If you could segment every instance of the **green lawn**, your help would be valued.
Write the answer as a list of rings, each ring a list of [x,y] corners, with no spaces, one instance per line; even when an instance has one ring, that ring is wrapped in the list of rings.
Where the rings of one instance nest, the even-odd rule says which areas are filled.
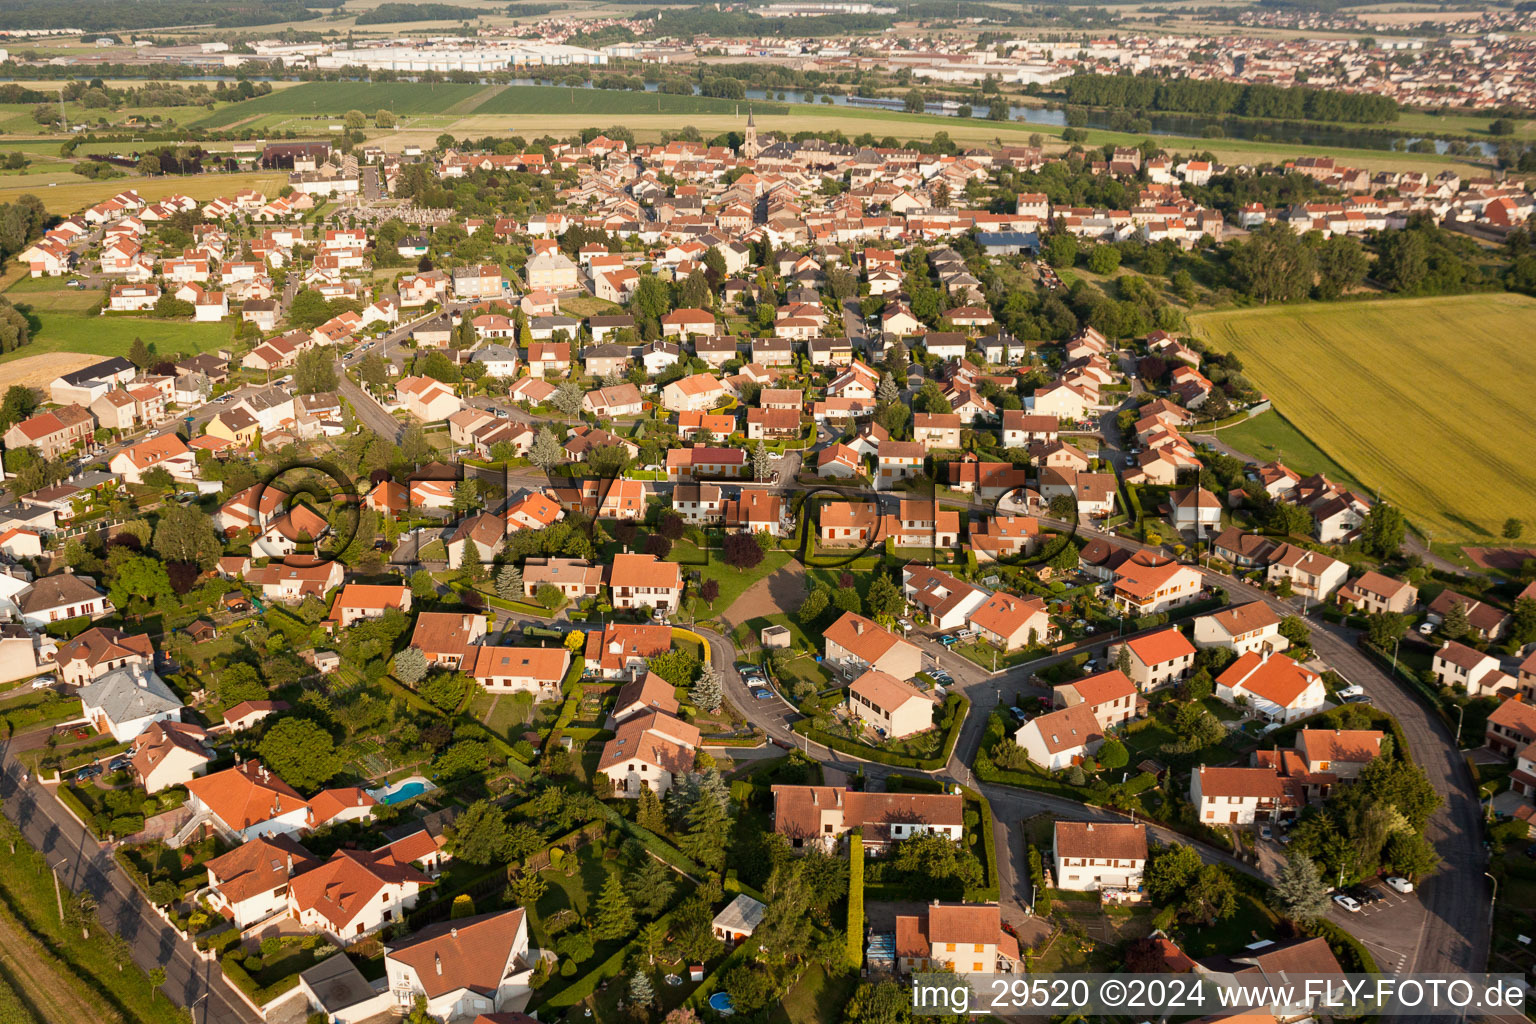
[[[793,555],[787,552],[771,551],[765,554],[762,561],[754,568],[747,570],[738,569],[727,564],[719,552],[709,552],[710,559],[707,565],[693,566],[689,561],[691,554],[679,559],[675,549],[669,560],[680,561],[701,573],[701,580],[713,580],[719,585],[719,594],[713,602],[697,604],[695,614],[697,618],[718,618],[754,583],[781,569],[793,560]]]
[[[781,1002],[769,1010],[769,1024],[834,1024],[841,1019],[843,1008],[859,984],[859,976],[849,971],[830,977],[825,968],[818,964],[811,964],[792,987],[783,996]]]
[[[1265,462],[1280,461],[1303,476],[1322,473],[1339,484],[1352,487],[1360,486],[1352,475],[1299,431],[1279,412],[1271,410],[1232,426],[1212,432],[1217,439],[1243,453]]]
[[[1276,937],[1277,916],[1257,896],[1240,888],[1238,894],[1238,909],[1233,915],[1213,925],[1184,925],[1174,929],[1174,936],[1188,955],[1195,958],[1235,953],[1247,945],[1262,939],[1272,939]]]
[[[29,344],[0,357],[0,362],[36,355],[58,352],[72,352],[90,355],[115,356],[126,355],[135,338],[142,337],[158,354],[197,353],[213,351],[231,344],[235,328],[233,320],[213,324],[161,320],[144,317],[108,316],[89,316],[58,312],[39,312],[35,314],[39,322],[38,328]]]

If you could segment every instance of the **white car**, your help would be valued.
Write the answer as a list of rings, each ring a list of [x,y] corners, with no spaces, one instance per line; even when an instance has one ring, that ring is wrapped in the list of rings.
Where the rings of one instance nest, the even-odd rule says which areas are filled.
[[[1346,911],[1353,913],[1358,913],[1361,909],[1361,905],[1357,900],[1350,896],[1341,893],[1333,897],[1334,902]]]
[[[31,689],[41,689],[53,686],[57,682],[54,676],[44,676],[33,680],[31,684]]]
[[[1336,696],[1342,700],[1347,701],[1364,695],[1363,687],[1356,685],[1350,685],[1340,689],[1336,692]]]
[[[1431,623],[1426,621],[1418,626],[1418,631],[1424,635],[1432,635],[1436,627]]]
[[[1398,876],[1385,878],[1385,884],[1390,888],[1399,893],[1408,894],[1414,892],[1414,885],[1406,879]]]

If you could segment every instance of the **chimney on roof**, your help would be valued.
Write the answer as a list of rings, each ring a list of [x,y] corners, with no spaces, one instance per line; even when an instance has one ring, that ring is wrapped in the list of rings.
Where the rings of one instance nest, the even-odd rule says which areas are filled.
[[[294,865],[293,857],[290,851],[287,858],[287,872],[292,873]]]
[[[436,974],[440,976],[442,973],[441,955],[434,953],[434,959]]]
[[[452,927],[450,930],[450,934],[452,938],[457,938],[458,932],[456,927]]]

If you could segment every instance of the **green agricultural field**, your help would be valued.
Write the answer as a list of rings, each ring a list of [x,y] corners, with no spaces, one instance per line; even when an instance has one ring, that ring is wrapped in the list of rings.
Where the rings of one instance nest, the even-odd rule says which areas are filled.
[[[1207,313],[1192,318],[1193,332],[1217,350],[1234,350],[1244,361],[1247,375],[1272,398],[1290,423],[1379,497],[1401,506],[1414,524],[1436,541],[1495,542],[1507,517],[1536,518],[1536,467],[1529,454],[1536,446],[1536,423],[1528,413],[1529,382],[1536,373],[1536,358],[1527,341],[1536,330],[1536,299],[1506,293],[1452,297],[1300,305]]]
[[[583,114],[620,115],[641,113],[686,114],[705,113],[746,114],[746,102],[706,97],[630,91],[605,90],[551,86],[506,86],[487,98],[470,112],[472,116],[542,114]],[[789,104],[753,102],[753,113],[782,115],[789,112]]]
[[[1322,473],[1337,483],[1356,488],[1361,487],[1359,481],[1276,411],[1269,411],[1232,426],[1210,432],[1219,441],[1243,453],[1265,461],[1278,460],[1302,475]]]
[[[387,109],[398,115],[440,114],[484,89],[479,85],[438,83],[417,83],[318,82],[304,84],[233,104],[195,122],[197,127],[220,128],[263,115],[340,115],[351,109],[361,110],[370,116],[379,109]]]
[[[57,352],[68,352],[104,356],[126,355],[136,337],[141,337],[159,353],[202,353],[228,346],[232,342],[236,325],[233,319],[220,323],[194,323],[189,320],[174,321],[124,315],[92,316],[77,312],[57,312],[38,309],[33,312],[36,323],[33,339],[28,345],[0,357],[0,363],[31,356]],[[7,297],[24,304],[29,295],[8,293]]]

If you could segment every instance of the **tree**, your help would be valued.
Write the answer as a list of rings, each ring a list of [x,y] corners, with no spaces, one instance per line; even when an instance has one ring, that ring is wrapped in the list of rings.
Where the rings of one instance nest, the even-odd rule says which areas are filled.
[[[1237,910],[1237,898],[1236,887],[1227,871],[1219,865],[1207,864],[1199,869],[1185,893],[1182,905],[1185,913],[1192,918],[1211,924],[1231,916]]]
[[[142,156],[138,162],[137,167],[140,173],[149,176],[156,176],[162,173],[161,161],[156,154],[150,153]]]
[[[1120,250],[1114,245],[1101,244],[1096,246],[1089,252],[1087,260],[1087,268],[1096,275],[1107,276],[1111,274],[1119,267],[1121,260]]]
[[[212,520],[198,509],[190,506],[172,505],[163,512],[153,532],[153,548],[168,563],[176,562],[193,563],[203,570],[213,569],[223,552],[223,546],[216,533]]]
[[[551,428],[546,426],[539,430],[529,451],[528,458],[531,464],[543,471],[566,461],[566,454],[560,442]]]
[[[394,656],[394,676],[407,686],[415,686],[426,676],[428,665],[425,654],[420,648],[412,646],[404,648]]]
[[[1078,243],[1075,236],[1063,232],[1052,234],[1048,237],[1043,248],[1043,254],[1046,261],[1053,268],[1070,267],[1075,261],[1078,249]]]
[[[881,622],[893,622],[901,617],[906,611],[907,602],[900,587],[885,572],[879,572],[871,582],[867,598],[870,615]]]
[[[1410,617],[1404,614],[1378,613],[1366,617],[1366,638],[1371,645],[1382,651],[1389,651],[1395,646],[1407,628]]]
[[[136,598],[151,602],[164,598],[173,600],[174,594],[164,563],[158,559],[139,555],[130,555],[118,565],[116,575],[109,589],[109,594],[114,604],[124,609]]]
[[[375,114],[375,126],[379,128],[394,128],[396,123],[396,118],[392,111],[380,108]]]
[[[343,122],[346,128],[350,130],[362,129],[366,127],[367,120],[365,115],[361,110],[351,109],[344,114]]]
[[[0,430],[6,430],[13,425],[31,416],[38,406],[37,396],[31,388],[17,384],[7,388],[3,400],[0,404]]]
[[[564,594],[556,587],[548,583],[540,585],[536,590],[534,597],[537,603],[548,610],[552,611],[561,605],[564,600]]]
[[[485,865],[505,860],[508,833],[505,810],[496,804],[482,799],[474,802],[460,814],[446,830],[447,848],[455,857],[472,864]]]
[[[580,413],[584,393],[579,385],[575,381],[568,380],[561,382],[550,401],[555,408],[569,417],[575,416]]]
[[[135,337],[130,347],[127,357],[138,369],[144,370],[153,364],[154,358],[147,344],[139,337]]]
[[[1363,248],[1358,240],[1345,235],[1338,235],[1323,242],[1315,248],[1315,258],[1317,266],[1317,282],[1314,289],[1319,299],[1334,299],[1363,280],[1369,268],[1369,262]]]
[[[1332,906],[1327,884],[1321,878],[1315,862],[1309,857],[1292,853],[1288,858],[1274,886],[1274,904],[1285,916],[1298,923],[1308,925],[1326,916]]]
[[[1280,635],[1287,639],[1292,647],[1303,651],[1310,650],[1310,629],[1300,617],[1295,615],[1288,615],[1281,620],[1278,629]]]
[[[153,1002],[159,991],[166,983],[167,979],[167,973],[165,967],[157,965],[148,972],[148,983],[151,989],[151,998]]]
[[[450,920],[457,920],[474,916],[475,910],[473,898],[467,893],[461,893],[454,897],[450,907]]]
[[[506,891],[506,897],[514,904],[524,907],[533,906],[547,892],[548,884],[538,873],[517,876],[510,881]]]
[[[1523,521],[1515,517],[1511,517],[1505,520],[1502,530],[1502,536],[1506,539],[1516,540],[1522,535],[1524,526]]]
[[[292,787],[301,790],[316,790],[340,771],[341,762],[335,751],[332,736],[310,718],[284,717],[268,731],[258,746],[258,750],[265,764]]]
[[[1076,517],[1076,505],[1071,495],[1057,494],[1050,499],[1047,506],[1050,516],[1058,520],[1073,521]]]
[[[1132,668],[1132,661],[1130,651],[1128,644],[1122,643],[1115,658],[1115,668],[1123,674],[1128,674]]]
[[[826,611],[831,602],[829,589],[823,587],[815,587],[807,596],[798,609],[797,616],[802,626],[808,629],[812,628]]]
[[[900,397],[900,387],[892,375],[888,373],[883,375],[877,387],[876,396],[877,402],[882,405],[898,401]]]
[[[1395,871],[1413,881],[1435,870],[1441,861],[1433,845],[1423,835],[1415,833],[1397,833],[1389,840],[1385,852],[1386,860]]]
[[[1125,768],[1129,761],[1129,754],[1123,743],[1117,739],[1111,738],[1106,740],[1100,749],[1097,756],[1102,769],[1112,772]]]
[[[624,937],[634,929],[633,911],[617,872],[609,872],[603,884],[597,903],[592,933],[600,939],[610,940]]]
[[[1235,242],[1230,245],[1229,268],[1235,287],[1263,303],[1299,300],[1311,290],[1315,272],[1315,261],[1312,252],[1288,224],[1269,222],[1252,231],[1247,242]]]
[[[637,802],[636,823],[641,827],[653,832],[662,833],[666,831],[666,822],[660,799],[647,783],[642,782],[642,788]]]
[[[1465,600],[1453,599],[1440,624],[1439,631],[1443,636],[1452,640],[1459,640],[1467,636],[1472,631]]]
[[[303,288],[296,294],[288,309],[288,319],[295,328],[310,330],[327,321],[332,316],[329,301],[315,289]]]
[[[298,394],[312,394],[335,391],[338,385],[338,381],[333,358],[327,349],[317,347],[307,350],[300,354],[294,368],[294,386]]]
[[[1364,518],[1361,527],[1362,545],[1367,552],[1382,558],[1396,557],[1399,553],[1405,537],[1406,525],[1402,512],[1394,506],[1381,501],[1371,508]]]
[[[1160,849],[1150,857],[1144,872],[1144,883],[1150,896],[1160,905],[1173,905],[1200,870],[1202,863],[1198,853],[1193,847],[1182,845],[1171,845]]]
[[[773,474],[772,462],[772,454],[765,442],[760,442],[752,452],[752,462],[754,479],[758,481],[767,481]]]
[[[697,799],[686,815],[688,829],[679,842],[680,849],[695,861],[711,869],[719,869],[724,863],[725,850],[720,838],[725,834],[728,822],[725,810],[715,799]]]
[[[790,858],[781,861],[771,872],[764,888],[767,906],[762,920],[753,934],[753,941],[758,944],[765,960],[782,964],[800,959],[809,950],[812,934],[809,891],[805,883],[802,864],[798,859]]]
[[[717,711],[723,705],[723,692],[719,673],[714,667],[704,669],[690,691],[690,700],[698,707],[709,712]]]
[[[648,1008],[654,1005],[656,998],[654,988],[647,972],[642,968],[631,973],[628,991],[631,1003],[636,1006]]]
[[[750,569],[755,567],[762,561],[764,553],[756,537],[748,533],[738,533],[726,537],[722,546],[726,563],[737,569]]]
[[[521,600],[524,596],[524,585],[521,571],[518,566],[511,564],[505,564],[495,574],[495,585],[498,597],[504,600]]]
[[[911,1024],[913,1017],[911,1011],[911,993],[909,987],[887,979],[876,982],[865,982],[860,984],[843,1009],[843,1024]]]

